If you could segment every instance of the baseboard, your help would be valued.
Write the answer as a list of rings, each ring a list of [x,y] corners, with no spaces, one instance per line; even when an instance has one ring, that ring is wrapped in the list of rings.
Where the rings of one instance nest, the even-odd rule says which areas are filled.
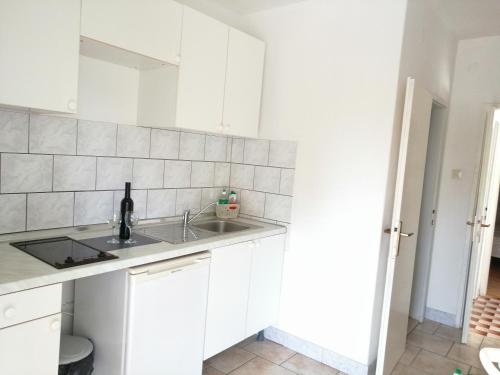
[[[428,307],[426,307],[425,312],[425,318],[446,325],[453,327],[456,327],[456,315],[438,310]]]
[[[375,369],[375,365],[373,364],[369,366],[363,364],[307,341],[290,334],[274,327],[271,327],[265,330],[265,337],[270,340],[282,345],[296,352],[311,358],[343,372],[343,373],[351,375],[369,375],[374,374]]]

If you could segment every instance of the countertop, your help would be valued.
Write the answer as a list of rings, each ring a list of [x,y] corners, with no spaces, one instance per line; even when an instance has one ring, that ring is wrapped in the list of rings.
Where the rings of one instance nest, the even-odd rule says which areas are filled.
[[[111,235],[110,229],[103,230],[103,225],[83,231],[72,228],[0,236],[0,295],[6,294],[23,290],[77,279],[128,268],[131,267],[196,253],[251,240],[286,233],[286,227],[247,219],[237,219],[232,221],[251,224],[256,227],[239,232],[228,233],[196,241],[176,245],[165,242],[113,251],[109,253],[119,256],[117,259],[64,269],[57,269],[14,247],[9,245],[9,242],[40,238],[45,238],[65,235],[76,240]],[[164,223],[145,224],[141,227],[164,224]]]

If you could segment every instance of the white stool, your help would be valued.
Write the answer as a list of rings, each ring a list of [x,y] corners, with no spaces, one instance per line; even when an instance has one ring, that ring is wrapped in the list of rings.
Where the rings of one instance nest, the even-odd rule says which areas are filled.
[[[484,348],[480,350],[480,359],[483,366],[488,375],[500,375],[500,371],[498,367],[498,363],[500,362],[500,349],[496,348]]]

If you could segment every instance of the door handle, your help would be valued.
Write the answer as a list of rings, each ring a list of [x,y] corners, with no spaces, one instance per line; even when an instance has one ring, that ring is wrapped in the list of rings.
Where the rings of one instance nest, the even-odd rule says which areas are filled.
[[[481,224],[481,228],[489,228],[491,225],[492,224]]]
[[[475,223],[471,221],[467,221],[466,224],[469,226],[473,226]]]
[[[406,233],[400,232],[400,236],[405,237],[411,237],[415,234],[413,233]]]

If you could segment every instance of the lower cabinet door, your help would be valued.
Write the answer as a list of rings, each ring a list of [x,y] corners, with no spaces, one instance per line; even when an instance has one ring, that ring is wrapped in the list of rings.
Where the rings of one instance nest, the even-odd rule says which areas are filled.
[[[247,242],[215,249],[212,252],[209,287],[207,314],[204,359],[206,359],[232,346],[245,338],[247,309],[251,262],[251,243]]]
[[[251,275],[249,293],[246,332],[247,337],[276,323],[278,316],[279,310],[282,276],[285,242],[285,235],[279,235],[260,239],[254,241],[252,259]]]
[[[56,375],[58,372],[61,317],[60,313],[2,329],[0,329],[0,374],[11,375]]]

